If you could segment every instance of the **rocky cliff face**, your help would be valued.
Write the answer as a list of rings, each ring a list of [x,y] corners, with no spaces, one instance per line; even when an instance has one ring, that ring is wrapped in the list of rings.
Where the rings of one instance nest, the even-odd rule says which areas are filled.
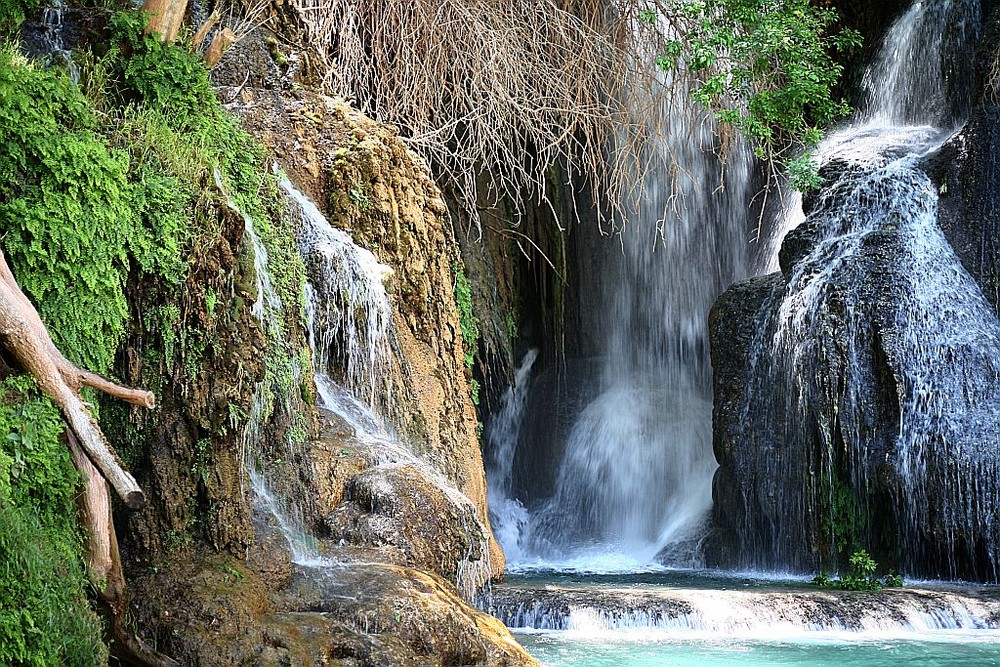
[[[502,624],[468,604],[489,578],[502,575],[504,557],[489,532],[485,480],[455,298],[452,265],[458,258],[445,205],[421,162],[407,150],[393,129],[377,125],[345,104],[292,86],[274,50],[255,34],[232,52],[215,75],[221,96],[278,161],[282,170],[342,229],[392,271],[385,283],[392,306],[392,356],[375,405],[399,436],[377,440],[326,412],[317,417],[301,291],[312,267],[295,254],[294,220],[269,181],[244,184],[269,191],[272,238],[265,238],[273,291],[278,292],[277,324],[259,318],[263,268],[244,219],[221,188],[210,203],[223,231],[204,250],[203,265],[180,296],[184,321],[198,326],[204,367],[151,365],[169,333],[154,320],[135,330],[125,357],[126,378],[138,384],[167,383],[161,411],[137,426],[149,452],[136,454],[135,464],[150,492],[152,508],[133,518],[127,558],[136,624],[144,638],[184,664],[505,665],[535,665]],[[291,496],[321,562],[293,564],[286,535],[251,492],[247,465],[261,469],[276,493]],[[152,286],[135,284],[136,321],[142,322],[143,304],[169,300]],[[333,358],[324,370],[339,380],[342,360]],[[263,402],[266,418],[254,422]],[[259,448],[247,457],[251,439]],[[261,383],[271,391],[261,399]]]
[[[396,340],[383,411],[410,446],[474,502],[480,520],[489,531],[485,480],[478,440],[477,425],[455,299],[453,263],[459,259],[446,206],[421,161],[404,146],[393,129],[380,126],[335,100],[307,93],[289,95],[244,87],[239,102],[246,123],[276,155],[289,176],[324,209],[333,225],[348,232],[356,243],[372,251],[380,262],[392,269],[392,277],[386,281],[392,303]],[[502,551],[490,537],[490,559],[493,576],[501,576],[504,564]]]
[[[986,18],[974,86],[967,88],[969,44],[943,50],[944,94],[959,116],[968,116],[971,89],[971,116],[963,130],[926,158],[906,158],[908,146],[887,150],[888,142],[857,163],[850,157],[829,162],[824,170],[828,186],[805,202],[806,220],[787,236],[780,250],[781,272],[734,286],[717,301],[711,316],[713,366],[715,370],[715,448],[720,467],[714,482],[714,530],[709,556],[717,565],[814,569],[842,566],[849,552],[865,547],[883,564],[926,576],[995,580],[998,531],[991,515],[998,499],[992,489],[1000,460],[995,406],[1000,385],[996,348],[997,270],[996,223],[997,173],[992,147],[999,127],[991,73],[997,50],[999,17],[994,9]]]

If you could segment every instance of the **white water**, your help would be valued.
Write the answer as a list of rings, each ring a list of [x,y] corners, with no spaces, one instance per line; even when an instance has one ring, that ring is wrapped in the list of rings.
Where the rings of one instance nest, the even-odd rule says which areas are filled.
[[[301,378],[299,365],[292,359],[284,358],[281,350],[268,348],[266,354],[274,357],[270,363],[287,365],[293,379],[288,395],[274,396],[267,377],[256,384],[249,414],[243,428],[241,440],[243,462],[257,508],[270,518],[287,540],[293,563],[305,566],[317,566],[325,563],[318,551],[318,542],[304,527],[302,500],[293,496],[279,497],[263,463],[263,430],[267,416],[273,415],[277,402],[288,413],[300,408],[299,401],[291,393],[297,390]],[[282,315],[284,307],[274,287],[269,268],[269,259],[266,247],[256,231],[252,217],[240,210],[235,201],[227,194],[221,171],[215,167],[213,174],[216,187],[226,196],[227,206],[244,221],[245,236],[249,238],[254,266],[257,297],[251,311],[270,341],[280,340],[282,330],[279,319]],[[301,454],[289,439],[286,443],[289,458]]]
[[[588,385],[589,401],[574,416],[571,426],[560,434],[565,441],[541,444],[562,456],[552,474],[554,491],[547,498],[505,496],[503,513],[511,516],[499,533],[503,548],[516,562],[542,560],[550,563],[596,559],[648,562],[657,557],[673,564],[693,566],[701,562],[700,544],[711,503],[711,484],[716,465],[712,449],[711,420],[711,371],[708,358],[707,315],[720,291],[748,273],[750,154],[739,141],[730,147],[724,175],[716,124],[666,77],[660,83],[670,91],[662,105],[662,127],[654,128],[648,156],[652,168],[641,184],[638,200],[624,204],[630,211],[626,219],[617,221],[609,236],[599,236],[596,229],[573,232],[593,236],[581,253],[588,261],[578,286],[583,334],[596,349],[587,377],[574,377],[572,381]],[[491,437],[492,452],[512,456],[517,443]],[[519,429],[504,426],[490,433],[517,436]],[[540,403],[552,402],[553,396],[538,396]]]
[[[348,234],[333,227],[312,201],[285,177],[279,184],[289,203],[289,210],[297,214],[296,239],[310,279],[305,288],[306,326],[314,363],[314,376],[321,407],[337,416],[354,431],[352,449],[364,453],[370,470],[386,472],[404,466],[418,472],[428,484],[441,490],[454,507],[449,516],[461,518],[469,543],[466,553],[458,562],[455,584],[465,598],[471,601],[492,574],[486,531],[480,521],[474,504],[439,472],[407,447],[392,426],[394,403],[389,379],[394,363],[392,306],[384,282],[392,276],[392,270],[379,262],[371,252],[355,244]],[[392,488],[387,478],[381,480],[387,494],[403,492]]]
[[[538,356],[538,349],[531,349],[525,355],[515,373],[514,384],[508,388],[501,401],[501,408],[492,418],[486,434],[487,454],[485,465],[488,485],[488,502],[491,524],[495,537],[503,547],[508,562],[515,563],[524,559],[524,552],[530,529],[530,517],[527,510],[519,500],[514,497],[512,486],[512,471],[516,447],[519,439],[531,371]]]
[[[862,83],[866,99],[848,125],[830,134],[812,154],[812,162],[821,166],[836,158],[843,158],[856,163],[877,159],[888,151],[905,145],[929,149],[960,128],[961,122],[955,119],[947,101],[945,76],[941,68],[942,50],[949,17],[955,15],[962,23],[964,32],[973,31],[978,4],[976,0],[918,0],[892,25],[875,59],[866,69]],[[785,203],[781,220],[770,240],[769,262],[762,273],[778,270],[778,251],[785,235],[804,221],[801,192],[786,190],[781,194]]]
[[[43,34],[44,43],[47,51],[46,64],[50,66],[58,62],[65,64],[70,80],[75,84],[79,84],[80,74],[78,67],[73,59],[72,51],[66,48],[63,36],[63,28],[65,6],[61,0],[56,0],[43,10],[42,18]]]
[[[313,203],[286,178],[281,178],[279,186],[298,213],[296,240],[312,280],[307,287],[307,316],[310,340],[316,369],[323,374],[336,373],[341,384],[385,416],[391,414],[391,406],[381,404],[391,400],[392,392],[388,384],[392,359],[392,308],[383,282],[392,275],[392,269],[380,263],[371,252],[355,244],[349,235],[333,227]]]
[[[824,506],[834,513],[830,490],[817,480],[832,479],[845,459],[851,488],[863,517],[891,515],[897,560],[906,571],[945,577],[974,576],[996,579],[1000,531],[995,509],[1000,506],[1000,462],[995,454],[1000,412],[1000,323],[974,280],[968,275],[937,224],[938,190],[920,168],[921,159],[941,146],[957,129],[940,64],[946,31],[957,25],[965,34],[974,31],[978,4],[969,0],[917,2],[896,22],[865,78],[869,101],[852,124],[828,137],[817,152],[818,163],[836,165],[834,180],[826,187],[807,221],[817,227],[815,244],[793,266],[776,307],[776,323],[752,350],[754,386],[749,389],[744,420],[764,425],[747,430],[757,449],[738,465],[748,477],[777,486],[756,517],[748,516],[743,536],[749,566],[798,566],[810,540],[808,516]],[[817,415],[828,420],[837,436],[825,434],[820,452],[797,457],[783,451],[788,443],[809,442]],[[892,490],[892,498],[869,497],[871,479]],[[826,349],[836,349],[843,358],[842,367],[828,365]],[[783,401],[760,393],[775,387],[790,387]],[[806,221],[800,207],[786,219],[790,229]],[[877,396],[885,390],[892,394],[890,415]],[[839,383],[832,396],[821,382],[823,377]],[[743,487],[748,500],[756,493],[753,483]],[[891,371],[891,388],[880,389]],[[802,478],[805,464],[815,477]],[[886,425],[898,433],[884,435]]]

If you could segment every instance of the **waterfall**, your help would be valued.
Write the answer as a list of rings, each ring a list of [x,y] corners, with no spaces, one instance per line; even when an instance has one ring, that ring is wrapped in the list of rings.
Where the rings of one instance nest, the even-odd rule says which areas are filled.
[[[64,37],[64,28],[65,6],[61,0],[56,0],[43,10],[41,23],[42,33],[42,44],[45,50],[45,60],[47,66],[62,64],[66,66],[68,75],[74,84],[78,84],[80,77],[79,69],[73,59],[72,51],[66,48]]]
[[[960,125],[965,110],[954,105],[944,72],[948,34],[956,32],[966,37],[977,29],[978,2],[956,1],[916,2],[894,25],[864,79],[868,100],[851,125],[831,135],[816,154],[828,182],[806,216],[800,209],[788,217],[794,224],[781,249],[786,282],[773,290],[759,309],[749,356],[749,383],[739,419],[746,425],[734,462],[744,514],[739,531],[744,566],[805,568],[832,563],[850,544],[874,548],[912,574],[996,579],[1000,525],[995,516],[1000,497],[1000,322],[936,225],[938,190],[920,168],[921,160],[942,145]]]
[[[504,548],[507,559],[513,562],[521,560],[528,535],[530,517],[524,505],[514,496],[512,485],[513,462],[528,393],[528,385],[532,368],[538,356],[538,350],[533,348],[526,353],[515,374],[514,384],[503,395],[500,408],[490,421],[486,434],[487,451],[486,470],[491,525],[496,538]]]
[[[290,415],[305,409],[297,395],[301,379],[301,369],[297,360],[285,350],[269,345],[265,364],[287,371],[292,380],[282,393],[275,395],[277,388],[268,373],[255,385],[250,412],[245,422],[241,438],[242,458],[259,515],[274,524],[287,540],[294,563],[310,566],[326,564],[319,554],[317,541],[305,527],[303,505],[306,501],[300,485],[294,481],[283,480],[290,487],[282,493],[276,492],[285,471],[268,470],[263,461],[265,435],[263,431],[267,419],[278,408]],[[227,193],[221,172],[215,167],[213,174],[215,185],[226,198],[227,207],[244,221],[244,231],[249,241],[254,266],[257,297],[250,311],[260,324],[269,342],[279,341],[284,343],[280,319],[285,309],[273,283],[266,246],[258,234],[252,217],[242,211]],[[301,449],[289,435],[284,443],[283,458],[292,461],[303,458]]]
[[[388,384],[392,357],[392,309],[383,281],[392,275],[392,269],[380,263],[371,252],[356,245],[348,234],[333,227],[313,203],[285,177],[278,183],[296,214],[296,242],[312,280],[306,286],[306,303],[309,340],[316,370],[322,375],[335,373],[340,383],[385,417],[391,415],[391,389]],[[320,383],[321,391],[329,384],[324,379]]]
[[[648,562],[655,557],[675,565],[695,565],[699,560],[699,545],[711,503],[711,483],[716,466],[711,439],[711,382],[706,321],[710,307],[723,288],[747,274],[751,157],[742,143],[730,148],[727,161],[721,160],[718,127],[707,113],[665,79],[660,80],[670,99],[662,103],[663,126],[654,129],[646,157],[650,166],[641,184],[641,196],[607,235],[592,224],[573,229],[588,260],[574,289],[581,304],[580,329],[592,351],[576,352],[571,366],[585,370],[549,384],[530,400],[535,420],[563,422],[552,413],[552,383],[561,388],[569,381],[580,403],[562,433],[534,440],[556,463],[544,497],[521,497],[517,500],[529,509],[529,530],[519,532],[522,545],[501,541],[505,550],[521,558],[565,561],[587,554],[603,558],[616,553],[628,561]],[[526,430],[539,426],[533,423],[520,430],[523,442]]]
[[[465,555],[457,564],[455,584],[466,600],[472,600],[492,574],[487,533],[480,522],[474,503],[430,464],[407,447],[393,425],[396,405],[391,377],[400,362],[395,356],[392,305],[384,282],[394,273],[369,251],[355,244],[348,234],[333,227],[317,206],[285,177],[278,183],[287,200],[289,213],[295,217],[296,241],[309,277],[304,293],[306,326],[313,359],[314,377],[322,408],[337,416],[353,430],[352,448],[363,452],[370,469],[381,476],[379,482],[389,494],[407,492],[392,487],[390,472],[402,467],[416,471],[426,482],[441,491],[451,505],[447,518],[459,517],[468,543]]]

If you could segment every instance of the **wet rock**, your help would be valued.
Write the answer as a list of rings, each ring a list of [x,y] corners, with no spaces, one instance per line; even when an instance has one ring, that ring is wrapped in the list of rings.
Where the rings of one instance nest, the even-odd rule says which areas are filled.
[[[792,633],[862,631],[902,632],[934,629],[970,629],[995,628],[1000,599],[992,589],[921,590],[895,589],[876,592],[852,592],[803,587],[795,589],[743,590],[664,588],[593,589],[579,590],[549,586],[542,588],[525,588],[502,585],[494,588],[487,602],[488,609],[511,626],[555,630],[572,629],[577,619],[609,629],[633,629],[638,627],[671,631],[674,637],[683,637],[686,632],[699,637],[708,632],[731,638],[738,636],[759,637],[761,633],[787,632]]]
[[[392,277],[385,282],[391,294],[396,335],[393,367],[384,380],[390,385],[384,407],[395,427],[411,447],[472,501],[489,538],[493,576],[500,577],[505,559],[490,532],[486,502],[486,484],[477,432],[478,428],[455,301],[451,261],[457,252],[446,207],[423,162],[406,148],[395,129],[375,123],[343,102],[298,88],[286,91],[257,87],[224,86],[223,93],[233,97],[232,109],[241,115],[248,130],[273,151],[293,182],[323,210],[333,226],[349,233],[356,243],[372,251],[380,262],[392,269]],[[232,85],[236,76],[223,79]],[[337,368],[328,369],[336,379]]]
[[[436,576],[408,568],[382,564],[343,564],[323,570],[299,568],[286,588],[270,591],[258,571],[230,558],[185,552],[158,566],[158,571],[136,581],[133,611],[139,626],[147,630],[147,639],[185,665],[204,667],[247,665],[332,665],[346,667],[537,667],[537,662],[522,650],[501,622],[469,606],[449,583]]]
[[[475,563],[489,556],[480,549],[482,541],[474,508],[467,499],[451,497],[424,472],[414,465],[394,464],[368,469],[352,478],[347,486],[344,502],[324,516],[331,540],[378,549],[387,562],[392,562],[435,573],[451,581],[458,581],[459,565],[465,562]]]
[[[994,148],[1000,141],[1000,99],[996,75],[990,69],[1000,44],[1000,10],[994,8],[985,18],[976,72],[975,102],[969,122],[952,140],[925,161],[924,168],[937,183],[939,194],[939,224],[965,268],[974,277],[995,311],[1000,312],[1000,198],[1000,158]]]

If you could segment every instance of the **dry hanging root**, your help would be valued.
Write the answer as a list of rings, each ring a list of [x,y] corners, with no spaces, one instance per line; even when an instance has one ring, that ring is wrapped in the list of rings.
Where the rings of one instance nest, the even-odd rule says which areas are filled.
[[[79,394],[80,388],[87,386],[139,406],[153,409],[156,400],[151,392],[123,387],[71,363],[58,351],[37,311],[19,287],[3,255],[0,250],[0,345],[20,368],[34,377],[40,390],[58,406],[70,428],[66,435],[74,463],[87,486],[78,499],[80,518],[86,539],[88,576],[105,606],[115,654],[134,664],[167,667],[177,663],[149,649],[123,628],[126,601],[125,586],[112,520],[108,483],[112,486],[129,508],[138,509],[144,502],[144,494],[130,473],[123,467]]]

